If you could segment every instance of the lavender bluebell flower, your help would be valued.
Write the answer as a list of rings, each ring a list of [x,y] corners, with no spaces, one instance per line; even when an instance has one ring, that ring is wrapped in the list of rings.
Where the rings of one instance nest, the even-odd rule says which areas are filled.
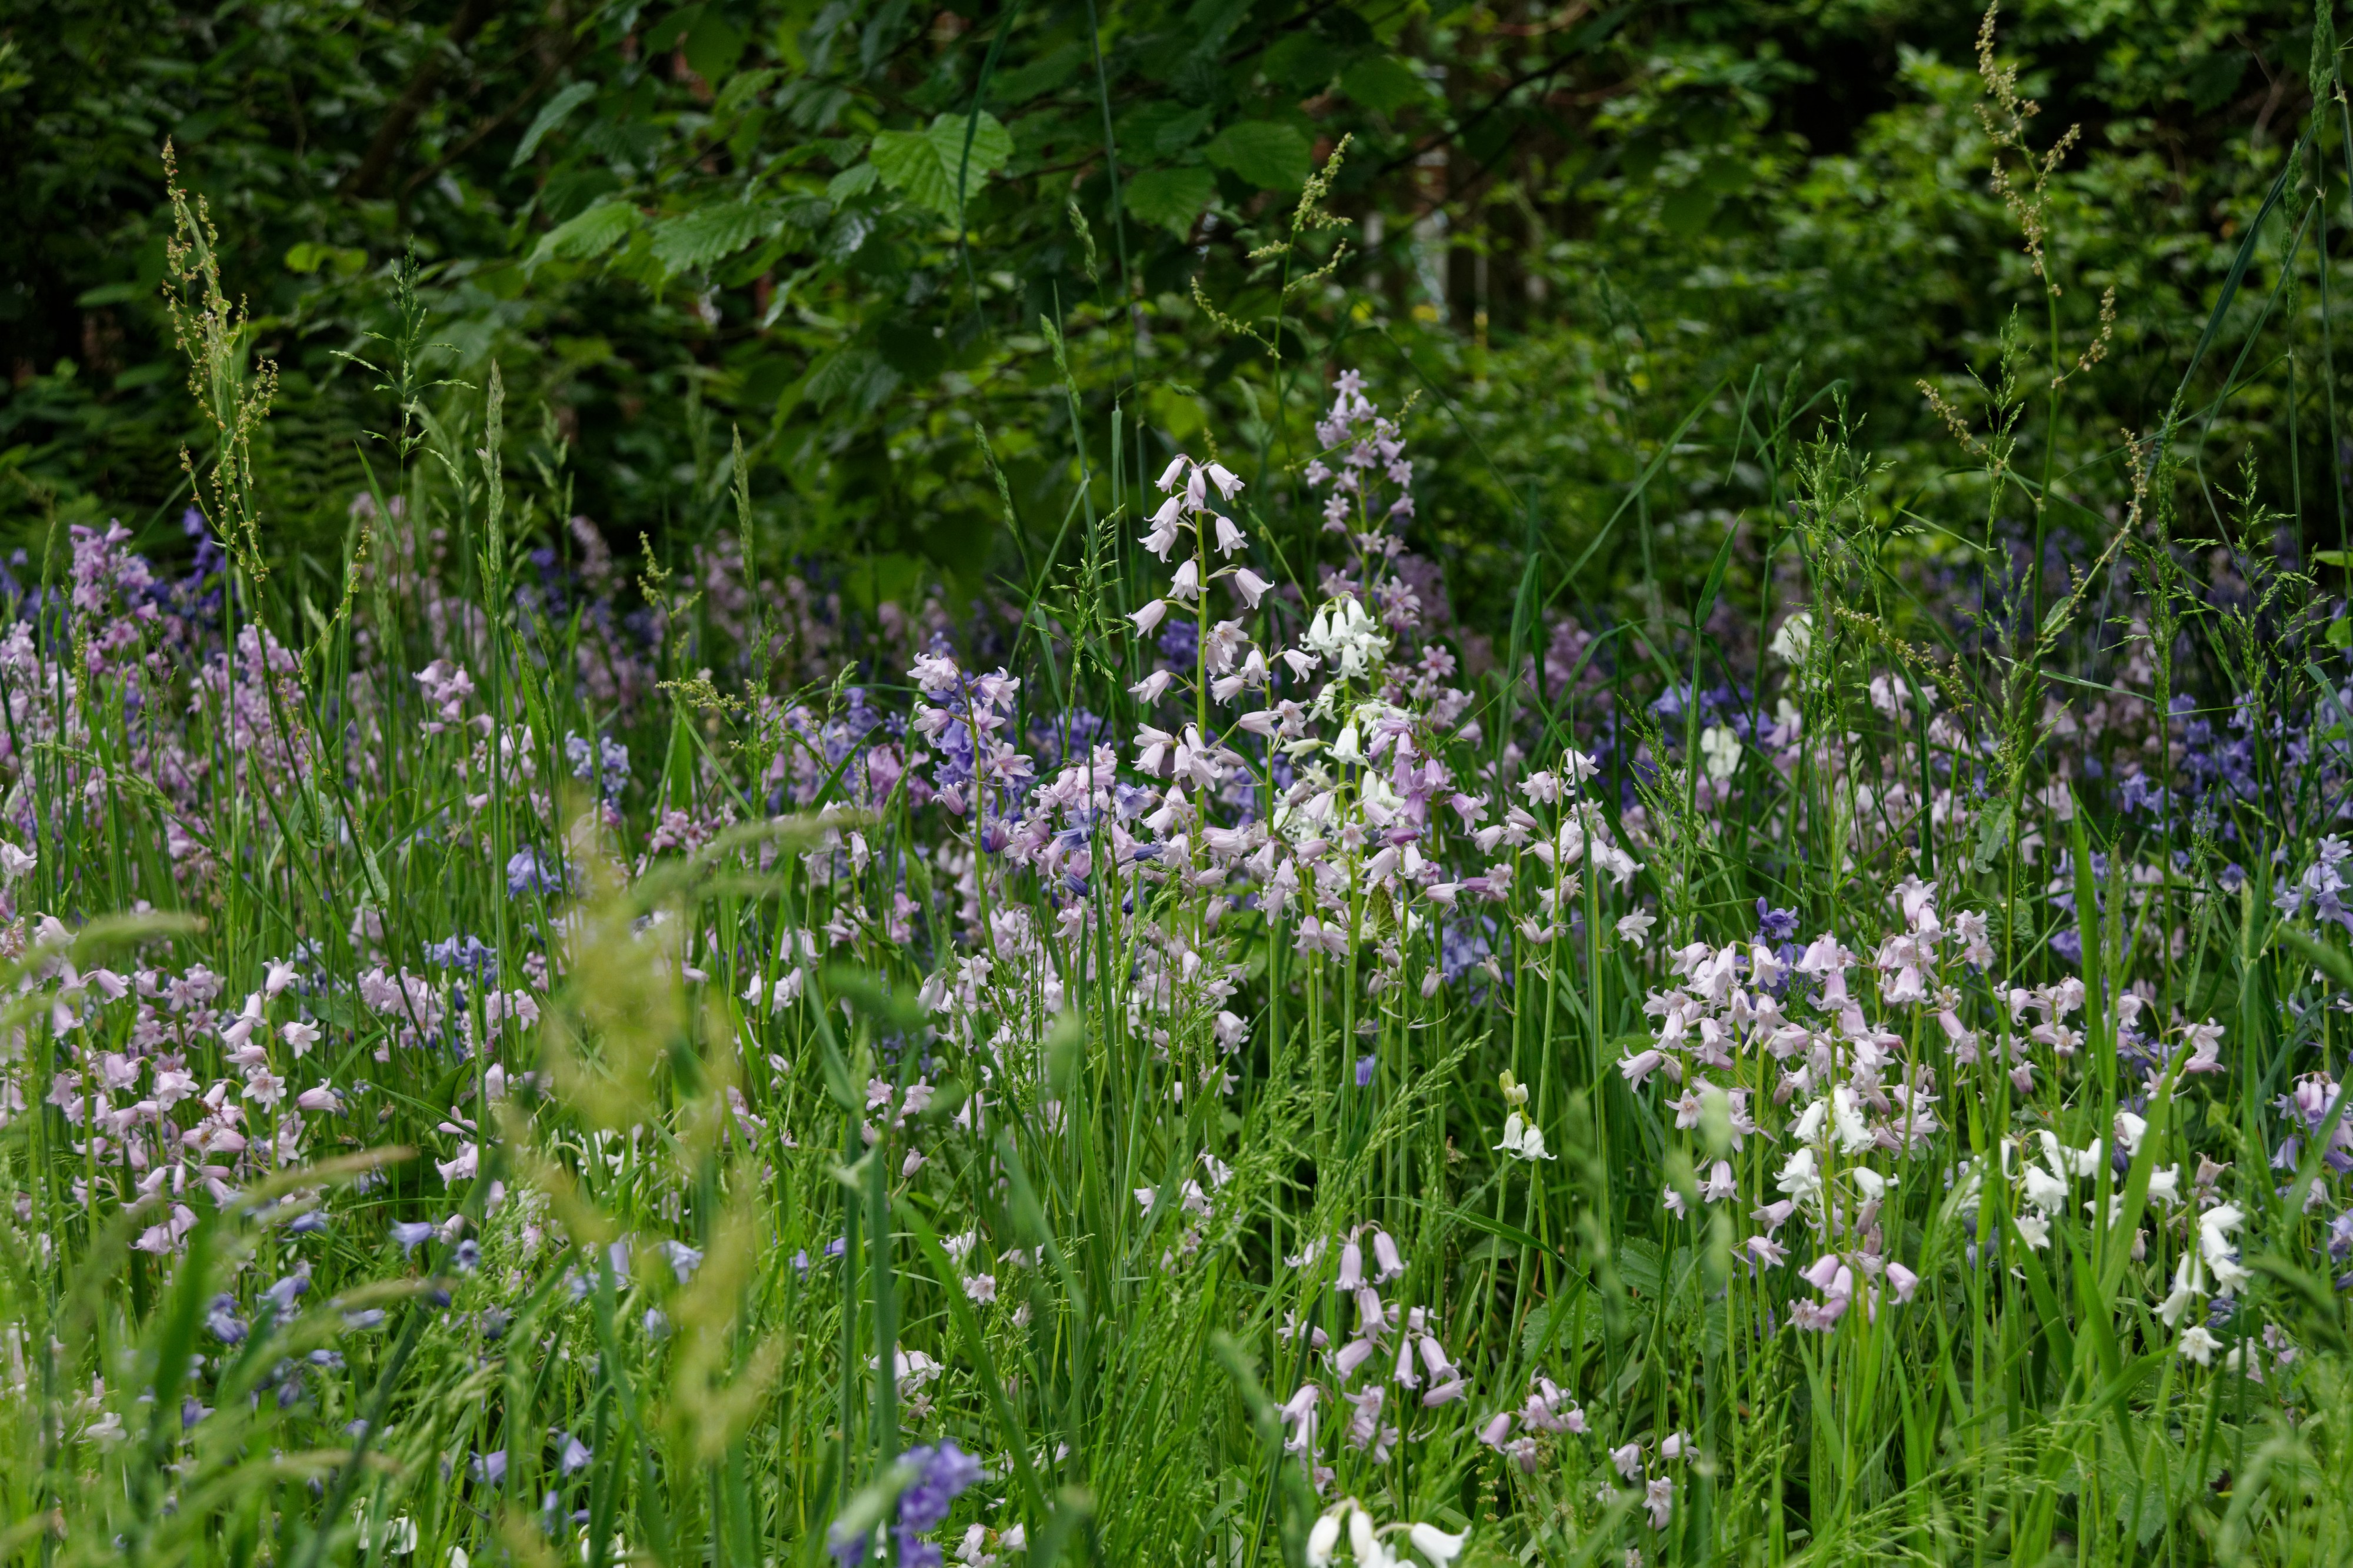
[[[423,952],[427,963],[439,967],[459,969],[480,975],[488,974],[497,963],[497,952],[475,935],[453,935],[446,941],[424,943]]]
[[[435,1234],[435,1226],[427,1221],[395,1222],[390,1227],[391,1238],[401,1246],[405,1257],[412,1254],[416,1247],[430,1238]]]
[[[525,846],[515,852],[506,863],[506,875],[511,896],[520,897],[531,894],[547,894],[561,890],[563,879],[560,862],[543,858],[535,847]]]
[[[1164,657],[1176,668],[1189,669],[1197,663],[1198,655],[1198,627],[1192,619],[1176,619],[1171,621],[1156,638],[1156,646]]]
[[[1356,1066],[1356,1084],[1360,1089],[1368,1088],[1372,1082],[1377,1061],[1377,1054],[1368,1054],[1357,1059]]]
[[[896,1530],[897,1563],[903,1568],[938,1568],[942,1555],[938,1547],[919,1538],[945,1521],[955,1498],[981,1478],[984,1469],[977,1459],[965,1453],[950,1439],[940,1444],[914,1448],[902,1455],[900,1462],[915,1469],[916,1478],[900,1496]]]
[[[309,1272],[306,1266],[277,1280],[264,1292],[264,1296],[277,1316],[282,1317],[291,1310],[293,1302],[309,1289],[310,1282]]]
[[[566,735],[565,752],[575,777],[586,781],[597,774],[602,793],[608,797],[617,795],[629,777],[630,766],[627,748],[608,736],[600,736],[594,742],[575,732]]]
[[[234,1345],[244,1342],[248,1331],[247,1323],[235,1315],[236,1299],[231,1295],[225,1293],[215,1296],[209,1304],[206,1323],[207,1330],[223,1343]]]
[[[1474,921],[1452,921],[1441,928],[1440,945],[1440,970],[1443,979],[1451,984],[1472,969],[1480,966],[1493,955],[1496,924],[1491,917]]]

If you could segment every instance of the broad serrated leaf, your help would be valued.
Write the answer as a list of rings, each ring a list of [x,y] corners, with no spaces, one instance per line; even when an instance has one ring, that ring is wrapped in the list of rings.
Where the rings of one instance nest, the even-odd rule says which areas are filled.
[[[642,219],[635,207],[623,200],[598,202],[543,236],[529,259],[533,267],[551,258],[586,259],[603,254],[638,227]]]
[[[1425,100],[1429,96],[1429,86],[1409,65],[1393,56],[1377,55],[1362,58],[1351,65],[1341,78],[1341,89],[1356,102],[1377,112],[1393,113],[1405,106]]]
[[[715,8],[706,8],[682,40],[681,48],[689,67],[707,83],[719,83],[731,72],[746,42],[746,37],[730,25]]]
[[[1010,135],[995,117],[983,111],[972,124],[965,115],[939,115],[924,132],[884,132],[877,133],[869,157],[883,185],[953,221],[959,216],[958,178],[961,172],[964,201],[968,202],[987,176],[1006,165],[1014,151]],[[968,155],[965,144],[968,124],[971,137]]]
[[[763,205],[741,200],[714,204],[662,222],[653,229],[651,253],[670,275],[706,267],[734,253],[769,234],[778,224],[780,216]]]
[[[1145,171],[1131,177],[1123,187],[1123,202],[1127,211],[1142,221],[1181,236],[1188,232],[1197,217],[1215,194],[1215,175],[1206,168],[1190,166]]]
[[[819,411],[846,397],[860,412],[870,412],[896,389],[900,378],[873,348],[853,343],[819,365],[803,384],[803,397]]]
[[[1180,103],[1163,101],[1150,103],[1130,115],[1119,129],[1118,144],[1122,156],[1147,160],[1173,155],[1195,142],[1214,118],[1214,104],[1189,108]]]
[[[595,82],[583,80],[573,83],[564,89],[541,108],[525,131],[511,160],[510,168],[518,167],[530,158],[543,138],[581,105],[595,96],[596,89]]]
[[[1293,190],[1303,186],[1312,168],[1312,147],[1305,134],[1291,124],[1262,121],[1247,121],[1229,125],[1210,143],[1205,153],[1209,162],[1258,187],[1271,190]]]

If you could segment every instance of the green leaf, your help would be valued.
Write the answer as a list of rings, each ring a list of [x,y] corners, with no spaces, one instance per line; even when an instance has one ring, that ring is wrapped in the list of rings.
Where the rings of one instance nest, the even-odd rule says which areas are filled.
[[[1974,870],[1980,876],[1989,870],[2009,843],[2012,815],[2006,800],[1995,810],[1988,813],[1980,819],[1972,862]]]
[[[543,106],[526,129],[511,160],[510,168],[519,167],[532,156],[543,138],[581,105],[595,96],[597,88],[593,81],[583,80],[575,82],[565,88]]]
[[[1736,525],[1727,528],[1725,536],[1708,574],[1693,616],[1693,625],[1695,629],[1704,625],[1713,609],[1720,592],[1727,572],[1730,559],[1738,531]]]
[[[1290,33],[1270,48],[1261,58],[1261,68],[1267,80],[1291,92],[1303,95],[1322,90],[1335,76],[1341,58],[1329,42],[1310,30]]]
[[[368,258],[364,249],[343,248],[305,241],[294,245],[285,253],[284,263],[289,270],[300,275],[310,275],[326,268],[340,277],[349,279],[364,269]],[[86,295],[81,302],[86,305],[94,302]]]
[[[1264,190],[1294,190],[1304,184],[1312,167],[1312,147],[1306,136],[1293,124],[1248,120],[1228,126],[1209,145],[1205,153],[1210,163]]]
[[[678,47],[700,21],[706,8],[702,3],[693,3],[677,8],[643,35],[642,43],[649,51],[660,52]]]
[[[740,250],[775,230],[778,216],[763,205],[738,200],[715,204],[668,220],[654,227],[651,252],[670,276],[706,267]]]
[[[684,38],[682,48],[688,66],[708,84],[717,84],[731,73],[744,47],[745,36],[728,24],[715,8],[706,8]]]
[[[1641,1295],[1655,1298],[1661,1293],[1665,1272],[1663,1258],[1656,1243],[1639,1237],[1629,1237],[1620,1244],[1618,1260],[1620,1275],[1630,1287]]]
[[[869,156],[883,185],[953,221],[959,217],[958,174],[962,169],[964,195],[967,203],[988,175],[1004,167],[1013,153],[1012,137],[994,116],[982,112],[974,124],[964,115],[940,114],[926,132],[881,132],[876,136]],[[968,123],[972,126],[968,160],[965,139]]]
[[[552,258],[587,259],[602,254],[625,238],[640,225],[641,218],[635,206],[623,200],[609,200],[597,203],[543,236],[528,261],[534,267]]]
[[[1133,113],[1119,126],[1118,143],[1124,153],[1140,159],[1173,156],[1196,141],[1215,117],[1214,104],[1189,108],[1175,101],[1154,101]]]
[[[898,373],[888,366],[873,348],[852,344],[818,365],[804,383],[803,396],[819,411],[846,397],[861,412],[870,412],[895,391],[900,380]]]
[[[2343,616],[2330,622],[2324,633],[2324,639],[2328,646],[2342,650],[2353,647],[2353,621]]]
[[[1216,176],[1207,168],[1190,166],[1145,171],[1133,176],[1123,187],[1123,203],[1128,212],[1142,221],[1181,236],[1189,232],[1193,223],[1216,193]]]
[[[1423,79],[1403,61],[1393,56],[1377,55],[1364,58],[1349,67],[1340,79],[1343,92],[1358,103],[1379,113],[1393,113],[1404,107],[1428,100],[1429,89]]]
[[[827,189],[827,200],[837,205],[871,191],[878,182],[879,171],[873,163],[862,163],[842,171],[829,180]]]
[[[1663,198],[1661,209],[1662,224],[1669,234],[1678,238],[1690,238],[1704,231],[1714,216],[1717,203],[1715,195],[1703,186],[1694,185],[1673,191]]]

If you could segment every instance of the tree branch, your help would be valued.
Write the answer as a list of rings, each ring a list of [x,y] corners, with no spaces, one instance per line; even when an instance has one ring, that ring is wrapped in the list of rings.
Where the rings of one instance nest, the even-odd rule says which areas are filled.
[[[373,195],[385,178],[419,116],[433,97],[449,56],[459,53],[490,18],[499,0],[464,0],[439,43],[426,56],[373,139],[348,188],[354,197],[363,198]]]

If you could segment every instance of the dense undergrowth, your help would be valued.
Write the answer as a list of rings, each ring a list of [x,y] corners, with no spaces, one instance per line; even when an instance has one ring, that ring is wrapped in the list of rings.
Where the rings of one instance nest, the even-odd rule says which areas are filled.
[[[1648,482],[1686,436],[1757,485],[1694,591],[1572,617],[1580,565],[1528,549],[1507,625],[1458,624],[1440,563],[1407,548],[1427,405],[1341,365],[1286,468],[1084,405],[1050,321],[1070,409],[1063,521],[1004,595],[845,605],[834,563],[764,559],[743,449],[698,465],[691,575],[574,515],[571,446],[482,384],[437,383],[410,274],[368,364],[387,406],[329,596],[286,589],[248,453],[270,389],[220,284],[205,216],[177,208],[175,319],[212,438],[192,465],[194,564],[159,569],[120,530],[59,525],[13,572],[0,681],[8,767],[1,1445],[7,1562],[539,1563],[1593,1562],[2338,1562],[2353,1536],[2352,1135],[2343,1099],[2353,726],[2343,615],[2306,561],[2316,501],[2205,476],[2211,409],[2184,407],[2057,485],[2016,457],[2092,347],[2009,330],[1996,376],[1944,412],[1970,471],[1929,497],[1894,498],[1844,405],[1751,382],[1695,409],[1608,520],[1648,537]],[[2095,554],[2042,551],[2045,516],[2069,507],[2097,521]],[[2037,268],[2038,186],[2014,176]]]

